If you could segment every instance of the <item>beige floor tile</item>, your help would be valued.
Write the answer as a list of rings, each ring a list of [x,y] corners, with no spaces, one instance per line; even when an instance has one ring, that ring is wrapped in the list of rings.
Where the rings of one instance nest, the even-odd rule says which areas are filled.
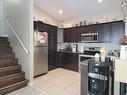
[[[76,95],[78,94],[70,90],[65,89],[60,92],[55,94],[58,95]]]
[[[44,90],[41,90],[39,94],[37,95],[51,95],[51,94]]]
[[[80,73],[71,71],[69,70],[67,70],[59,68],[54,70],[53,70],[49,72],[48,73],[48,74],[42,76],[34,79],[34,83],[35,87],[38,87],[36,88],[41,89],[41,93],[38,95],[80,95]]]
[[[51,85],[48,86],[43,88],[45,90],[51,94],[52,95],[54,95],[59,92],[63,90],[63,88],[57,86]]]
[[[80,92],[80,85],[75,83],[75,82],[71,84],[67,87],[69,88],[66,88],[66,89],[71,91],[77,94]]]

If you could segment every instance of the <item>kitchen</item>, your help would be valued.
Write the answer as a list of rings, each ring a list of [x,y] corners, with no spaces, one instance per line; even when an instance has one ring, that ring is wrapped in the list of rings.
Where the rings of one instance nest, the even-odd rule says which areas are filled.
[[[55,94],[56,95],[63,91],[68,94],[65,95],[78,95],[81,93],[80,84],[80,76],[83,77],[77,72],[81,72],[80,62],[83,61],[93,58],[94,58],[96,53],[100,53],[100,49],[102,48],[106,48],[106,56],[120,57],[119,56],[118,50],[120,50],[119,40],[121,36],[125,35],[125,26],[124,15],[125,15],[121,7],[122,6],[122,2],[120,0],[113,5],[111,4],[115,2],[115,1],[96,0],[94,1],[84,1],[80,0],[80,4],[77,4],[77,1],[71,4],[68,1],[64,2],[65,1],[61,2],[50,1],[50,3],[45,1],[36,0],[35,4],[34,5],[34,29],[39,31],[42,32],[47,32],[48,34],[48,52],[46,56],[48,55],[47,60],[49,61],[43,63],[47,63],[46,70],[42,73],[35,75],[35,85],[42,90],[44,90],[46,94],[51,95]],[[121,84],[122,90],[119,89],[119,83],[115,81],[114,91],[114,95],[125,95],[125,88],[126,88],[125,84]],[[87,12],[93,10],[91,6],[89,8],[86,3],[86,8],[83,12],[88,14],[86,15],[84,14],[79,11],[81,7],[83,8],[85,2],[92,3],[93,7],[98,13],[97,15],[95,12]],[[67,85],[65,84],[69,82],[68,81],[72,81],[76,76],[79,78],[74,81],[69,84],[74,84],[74,82],[75,82],[78,91],[66,90],[62,90],[68,88],[73,85]],[[72,8],[74,8],[73,4],[77,7],[77,11]],[[105,11],[99,9],[103,9],[104,6],[105,8],[106,6],[107,10]],[[50,9],[48,6],[44,5],[45,3],[49,3]],[[66,8],[66,7],[71,7],[71,8],[68,12]],[[70,10],[74,14],[69,13]],[[38,65],[34,64],[34,68]],[[58,79],[62,79],[60,83]],[[106,95],[113,95],[111,94],[103,94]],[[99,6],[96,10],[95,6],[96,8],[99,4]],[[60,9],[58,8],[63,8],[64,10]],[[80,12],[81,16],[78,16]],[[61,78],[60,76],[64,76],[64,79],[63,77]],[[45,87],[42,86],[44,83]],[[52,88],[54,85],[55,89]],[[89,17],[92,15],[94,17]],[[71,18],[70,20],[65,20],[68,19]],[[82,95],[87,95],[85,94],[80,94]],[[69,73],[73,73],[74,74],[69,74]],[[38,72],[38,68],[36,68],[37,70]],[[65,5],[68,4],[68,6]],[[112,11],[111,8],[109,8],[112,7]],[[63,85],[63,87],[60,86]],[[68,14],[70,15],[65,15]],[[44,56],[43,54],[42,57]],[[38,66],[39,67],[42,65]],[[36,77],[39,76],[41,77]],[[54,84],[55,81],[55,86]],[[53,93],[56,92],[58,93]],[[43,7],[42,6],[43,3]]]

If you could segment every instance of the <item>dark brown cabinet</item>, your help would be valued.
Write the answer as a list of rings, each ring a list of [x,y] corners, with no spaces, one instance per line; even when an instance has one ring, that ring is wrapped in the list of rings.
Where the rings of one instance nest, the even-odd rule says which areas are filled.
[[[75,37],[75,43],[80,43],[81,41],[81,34],[83,31],[83,26],[82,28],[80,27],[76,27],[75,29],[74,27]]]
[[[70,70],[74,71],[78,71],[78,54],[74,53],[60,52],[58,52],[58,61],[59,67]]]
[[[35,29],[39,29],[37,30],[42,31],[48,32],[48,69],[49,71],[57,68],[58,64],[57,66],[57,28],[58,30],[57,26],[50,25],[42,22],[43,21],[36,21],[38,22],[34,21],[34,25]]]
[[[34,21],[33,26],[34,29],[38,30],[38,21]]]
[[[57,68],[58,67],[57,62],[57,39],[55,38],[49,38],[48,52],[48,69],[49,71]]]
[[[64,30],[63,37],[64,35],[63,39],[64,43],[68,42],[68,32],[65,28]]]
[[[97,25],[87,25],[89,26],[85,26],[85,29],[86,33],[97,33]]]
[[[58,28],[56,26],[48,25],[48,34],[49,32],[48,41],[48,69],[49,71],[57,68],[58,67],[57,62],[57,30]]]
[[[69,43],[75,42],[75,32],[73,28],[66,28],[68,29],[64,29],[64,42],[68,42]]]
[[[73,43],[81,43],[81,35],[85,33],[98,33],[99,43],[118,43],[118,41],[121,35],[123,35],[125,32],[125,23],[122,21],[117,21],[113,22],[109,22],[100,24],[96,24],[83,26],[76,27],[66,28],[64,30],[64,42]]]
[[[48,27],[47,24],[43,23],[42,21],[38,21],[38,30],[41,31],[48,31]]]
[[[111,38],[111,43],[119,43],[119,40],[121,36],[125,34],[125,23],[123,22],[118,22],[116,23],[112,23],[112,27]]]
[[[99,36],[100,34],[99,38],[99,42],[106,43],[110,43],[111,41],[110,37],[111,39],[111,34],[112,24],[110,23],[105,23],[107,24],[102,24],[102,31],[100,31]]]

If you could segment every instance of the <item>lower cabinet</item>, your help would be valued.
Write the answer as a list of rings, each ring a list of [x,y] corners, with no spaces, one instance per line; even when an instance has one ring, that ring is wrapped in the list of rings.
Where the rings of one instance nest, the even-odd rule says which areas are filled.
[[[70,70],[74,71],[78,71],[78,65],[79,67],[78,62],[78,54],[76,53],[72,53],[62,52],[58,52],[58,61],[59,67]]]

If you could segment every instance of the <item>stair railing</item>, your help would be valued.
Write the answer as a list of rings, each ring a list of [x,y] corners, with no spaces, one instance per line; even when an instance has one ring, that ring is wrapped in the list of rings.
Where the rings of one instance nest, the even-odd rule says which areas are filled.
[[[12,32],[15,36],[24,50],[27,54],[30,54],[29,50],[27,49],[23,42],[18,35],[9,22],[5,16],[3,18],[6,24],[8,25]]]

